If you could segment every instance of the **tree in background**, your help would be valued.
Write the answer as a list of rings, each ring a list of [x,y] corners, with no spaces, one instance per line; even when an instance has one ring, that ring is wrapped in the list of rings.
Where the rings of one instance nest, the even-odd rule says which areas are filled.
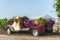
[[[56,0],[56,2],[54,4],[55,10],[56,8],[57,15],[59,18],[60,20],[60,0]]]
[[[8,19],[6,18],[2,19],[0,19],[0,28],[1,28],[5,29],[7,26]]]

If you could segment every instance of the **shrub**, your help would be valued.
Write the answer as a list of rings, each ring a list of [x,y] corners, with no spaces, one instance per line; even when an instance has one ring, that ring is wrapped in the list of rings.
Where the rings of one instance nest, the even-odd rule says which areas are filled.
[[[3,18],[5,19],[0,19],[0,28],[1,28],[5,29],[7,26],[7,22],[8,22],[7,18]]]

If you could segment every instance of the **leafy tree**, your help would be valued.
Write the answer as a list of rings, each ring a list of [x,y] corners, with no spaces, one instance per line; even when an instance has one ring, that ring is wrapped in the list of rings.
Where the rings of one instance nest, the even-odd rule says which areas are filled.
[[[60,19],[60,0],[56,0],[55,4],[54,5],[55,8],[57,13],[57,15]]]

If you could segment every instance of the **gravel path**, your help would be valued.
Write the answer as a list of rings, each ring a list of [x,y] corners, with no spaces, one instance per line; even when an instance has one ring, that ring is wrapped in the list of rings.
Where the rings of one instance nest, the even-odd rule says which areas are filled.
[[[20,34],[19,37],[17,33],[17,35],[13,34],[15,35],[0,35],[0,40],[60,40],[60,35],[55,35],[43,36],[37,36],[35,37],[31,35],[24,35]]]
[[[60,34],[56,35],[58,34],[54,35],[53,34],[51,35],[40,35],[35,37],[30,34],[32,33],[25,32],[15,33],[10,35],[6,35],[5,31],[0,29],[0,40],[60,40]]]

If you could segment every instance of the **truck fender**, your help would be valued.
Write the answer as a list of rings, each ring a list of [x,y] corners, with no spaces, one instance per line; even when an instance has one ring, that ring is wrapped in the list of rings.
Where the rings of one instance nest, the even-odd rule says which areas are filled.
[[[10,31],[14,31],[13,27],[10,26],[12,25],[8,25],[6,29],[9,28],[12,30]]]

